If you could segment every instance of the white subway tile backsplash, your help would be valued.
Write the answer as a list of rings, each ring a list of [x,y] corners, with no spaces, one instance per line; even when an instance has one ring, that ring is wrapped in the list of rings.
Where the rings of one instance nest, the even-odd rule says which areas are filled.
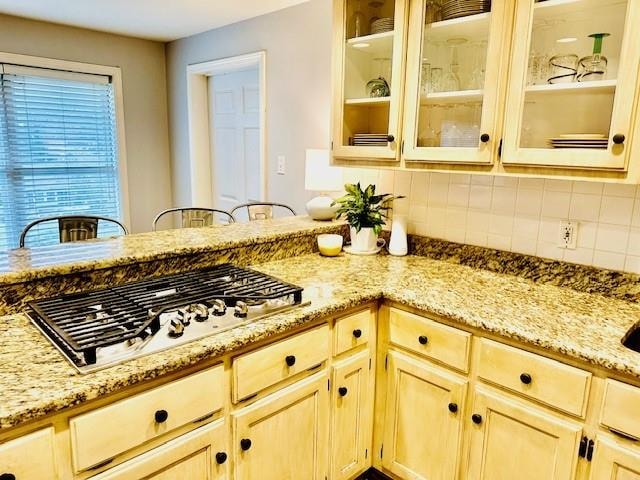
[[[599,223],[598,227],[595,248],[597,250],[624,254],[626,252],[629,238],[629,227],[625,226]]]
[[[542,216],[563,219],[568,219],[571,198],[571,194],[569,192],[550,190],[545,190],[543,197],[542,210]]]
[[[574,220],[597,222],[600,214],[600,208],[602,197],[601,195],[577,193],[575,193],[571,196],[571,200],[569,214],[569,219]]]
[[[605,184],[603,194],[613,196],[626,197],[631,198],[635,196],[637,188],[636,185],[614,184]]]
[[[605,252],[597,250],[594,253],[593,261],[593,265],[597,267],[602,268],[617,270],[623,270],[625,262],[625,255],[619,253]]]
[[[539,216],[541,211],[543,193],[543,189],[531,188],[525,188],[521,186],[517,192],[517,198],[515,208],[516,214]]]
[[[604,195],[602,199],[599,222],[621,225],[630,225],[634,206],[634,199],[626,197],[617,197]]]
[[[635,186],[580,181],[459,174],[381,170],[345,169],[345,181],[377,181],[378,191],[406,195],[406,199],[395,201],[394,212],[409,215],[408,232],[452,241],[612,269],[640,273],[640,190]],[[563,218],[577,222],[577,249],[558,248],[560,222]]]

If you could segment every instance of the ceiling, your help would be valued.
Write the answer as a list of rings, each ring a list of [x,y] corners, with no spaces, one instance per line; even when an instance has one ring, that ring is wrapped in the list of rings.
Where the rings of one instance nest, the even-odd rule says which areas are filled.
[[[162,41],[170,41],[299,4],[309,0],[54,0],[0,0],[0,13],[126,35]]]

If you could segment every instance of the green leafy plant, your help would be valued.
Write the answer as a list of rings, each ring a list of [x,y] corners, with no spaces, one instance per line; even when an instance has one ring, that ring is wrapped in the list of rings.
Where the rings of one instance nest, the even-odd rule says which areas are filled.
[[[355,228],[357,232],[364,228],[373,228],[376,235],[380,234],[394,199],[404,198],[401,196],[395,196],[391,194],[375,194],[375,185],[369,185],[363,191],[359,182],[356,184],[345,184],[346,195],[335,200],[331,206],[339,205],[336,216],[339,219],[344,217],[351,227]]]

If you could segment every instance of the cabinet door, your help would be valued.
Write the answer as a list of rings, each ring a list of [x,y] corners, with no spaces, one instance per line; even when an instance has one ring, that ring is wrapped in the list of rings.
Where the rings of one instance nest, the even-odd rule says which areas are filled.
[[[126,480],[137,478],[160,480],[191,479],[206,480],[223,480],[228,478],[227,472],[228,468],[226,435],[227,429],[222,419],[209,425],[197,429],[150,451],[93,477],[92,480]]]
[[[506,112],[502,163],[529,166],[570,167],[624,171],[627,167],[638,83],[638,62],[640,58],[640,2],[633,0],[517,0]]]
[[[416,360],[396,352],[390,352],[388,356],[388,382],[386,415],[385,419],[382,462],[385,469],[404,479],[452,479],[456,477],[460,455],[463,405],[467,385],[466,381],[450,374],[423,361]]]
[[[290,387],[269,396],[241,410],[233,415],[235,462],[235,480],[271,480],[294,479],[324,480],[327,474],[329,397],[327,374],[321,373],[299,382]]]
[[[640,451],[620,446],[614,440],[602,436],[597,439],[593,458],[593,462],[590,476],[590,480],[640,480]]]
[[[435,0],[411,0],[407,56],[404,134],[404,158],[408,161],[420,161],[479,164],[491,164],[496,155],[500,139],[499,125],[505,86],[509,36],[511,30],[512,2],[488,2],[463,9],[451,6],[440,8]]]
[[[339,480],[352,478],[366,467],[367,459],[371,441],[372,432],[373,396],[369,388],[370,371],[369,366],[369,351],[364,351],[334,366],[332,378],[332,419],[331,442],[331,479]]]
[[[531,405],[520,404],[502,395],[476,392],[474,398],[473,411],[473,419],[470,423],[471,433],[470,463],[468,469],[468,480],[493,480],[502,479],[535,480],[569,480],[575,477],[581,431],[581,426],[571,421],[563,420],[542,411]]]
[[[338,158],[398,160],[404,51],[406,16],[405,0],[334,0],[333,53],[333,136],[332,140],[333,156]]]

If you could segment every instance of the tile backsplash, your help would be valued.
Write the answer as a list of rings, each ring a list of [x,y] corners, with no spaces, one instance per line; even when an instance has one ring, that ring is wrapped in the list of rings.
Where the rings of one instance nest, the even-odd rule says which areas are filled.
[[[344,168],[345,182],[375,183],[379,192],[390,192],[407,197],[394,204],[394,213],[407,215],[409,233],[486,247],[627,272],[640,273],[640,186],[577,181],[478,175]],[[578,224],[576,249],[558,248],[560,220],[572,220]]]

